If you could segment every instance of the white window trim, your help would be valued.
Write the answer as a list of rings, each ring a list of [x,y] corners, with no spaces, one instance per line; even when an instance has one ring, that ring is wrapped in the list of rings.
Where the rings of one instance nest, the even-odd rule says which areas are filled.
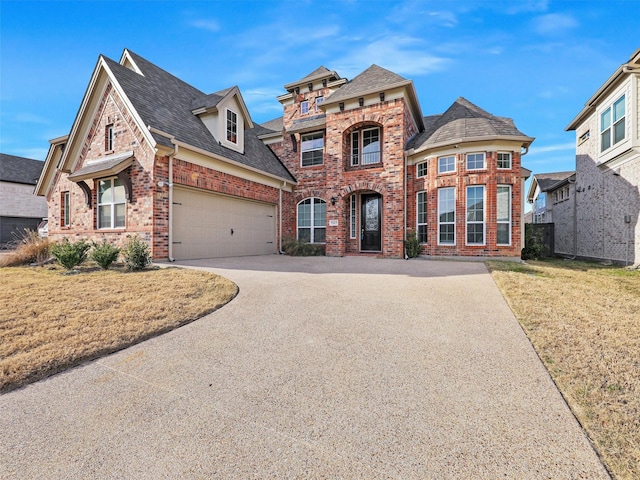
[[[70,227],[70,191],[64,191],[62,197],[63,214],[62,217],[62,227]]]
[[[455,187],[444,187],[438,189],[438,205],[437,209],[438,219],[437,242],[438,245],[447,246],[455,246],[457,241],[456,234],[456,191]],[[440,218],[441,216],[441,195],[440,197],[442,191],[453,191],[454,208],[453,211],[454,217],[452,222],[441,222]],[[453,242],[449,243],[445,243],[441,242],[441,229],[440,231],[441,225],[447,225],[451,224],[454,226],[453,231]]]
[[[416,235],[420,243],[425,245],[428,244],[428,219],[427,196],[427,191],[420,191],[416,193]],[[424,215],[424,222],[419,222],[419,210],[418,208],[420,195],[424,195],[424,202],[425,206]],[[419,226],[424,226],[427,233],[427,241],[425,242],[420,241],[419,230]]]
[[[316,131],[317,132],[310,132],[304,133],[300,135],[300,163],[301,167],[305,168],[310,167],[316,167],[320,166],[324,164],[325,137],[324,132],[320,132]],[[306,150],[303,150],[303,144],[304,142],[303,137],[307,136],[311,136],[314,135],[321,135],[322,139],[322,148],[314,148]],[[322,151],[322,162],[309,165],[303,165],[303,154],[307,152],[311,152],[314,151]]]
[[[327,242],[315,242],[314,239],[316,229],[323,228],[325,229],[325,240],[327,228],[326,221],[326,202],[322,199],[315,197],[309,197],[304,199],[297,203],[296,208],[296,238],[299,239],[299,228],[309,228],[310,232],[310,239],[309,243],[314,244],[324,244]],[[299,206],[307,200],[311,200],[310,207],[310,225],[301,227],[299,224],[300,220],[299,215]],[[315,221],[314,208],[316,201],[318,201],[325,204],[325,225],[317,226],[315,225]]]
[[[497,152],[497,165],[498,170],[509,170],[513,168],[513,157],[511,152]],[[508,155],[509,159],[509,166],[507,167],[500,167],[499,164],[500,161],[499,158],[500,155]]]
[[[300,102],[300,113],[303,115],[305,115],[309,113],[309,102],[308,100],[304,100]],[[306,111],[304,108],[303,110],[303,105],[306,105]]]
[[[416,165],[416,178],[422,178],[427,177],[428,163],[427,161],[424,161],[417,164]],[[424,166],[424,170],[423,174],[419,174],[420,168],[420,166]]]
[[[448,155],[440,157],[437,158],[438,164],[438,174],[445,174],[452,173],[456,172],[456,156],[454,155]],[[447,159],[452,157],[453,161],[453,168],[454,169],[450,170],[443,171],[441,167],[441,160]]]
[[[101,203],[99,191],[98,189],[96,201],[96,224],[98,230],[118,230],[126,228],[126,199],[121,202],[116,202],[114,197],[111,202]],[[100,206],[111,205],[111,225],[107,226],[100,225]],[[121,226],[115,226],[116,216],[116,210],[115,206],[121,204],[125,206],[125,225]],[[99,182],[104,181],[110,181],[113,192],[115,195],[115,186],[114,184],[117,177],[111,177],[107,178],[103,178],[96,180],[99,190]]]
[[[485,152],[470,152],[465,155],[465,160],[466,170],[469,171],[486,170],[486,156]],[[482,167],[479,167],[469,168],[469,156],[471,155],[482,155],[482,161],[483,159]]]
[[[378,165],[382,163],[382,153],[381,132],[381,128],[376,126],[377,127],[367,127],[356,130],[351,133],[350,158],[350,166],[365,166]],[[378,159],[376,162],[364,163],[363,161],[364,149],[363,145],[364,135],[365,132],[374,130],[378,132],[377,138],[379,147],[378,154]],[[358,152],[354,155],[354,138],[357,138],[357,148]],[[357,157],[357,162],[354,162],[354,157]]]
[[[513,186],[509,185],[497,184],[496,199],[496,213],[498,209],[498,203],[499,199],[498,190],[502,187],[508,188],[508,199],[509,203],[508,208],[508,221],[501,220],[497,220],[497,225],[504,224],[508,224],[509,239],[508,243],[498,243],[497,230],[496,231],[496,246],[512,246],[512,187]]]
[[[105,150],[108,151],[113,151],[114,149],[114,124],[110,124],[106,126],[106,130],[107,142]]]
[[[486,246],[486,190],[487,190],[485,185],[469,185],[466,187],[465,210],[465,245],[470,246]],[[469,207],[468,201],[469,195],[469,189],[482,188],[483,194],[483,198],[482,221],[468,221]],[[468,236],[469,226],[470,224],[477,225],[482,223],[482,231],[483,237],[482,242],[469,242]]]
[[[350,239],[357,239],[357,198],[355,193],[350,196]]]
[[[320,111],[319,105],[320,106],[323,102],[324,104],[324,96],[317,96],[315,100],[315,110],[316,112]]]
[[[233,110],[229,108],[225,108],[225,140],[230,143],[234,145],[238,145],[238,139],[239,135],[238,128],[238,114]],[[233,122],[235,125],[235,141],[229,139],[229,128],[230,124],[229,113],[233,114],[235,117],[235,121]]]

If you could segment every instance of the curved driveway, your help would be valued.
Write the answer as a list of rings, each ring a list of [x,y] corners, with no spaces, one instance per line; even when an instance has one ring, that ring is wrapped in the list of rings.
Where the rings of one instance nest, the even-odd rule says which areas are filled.
[[[175,331],[0,397],[0,478],[129,478],[134,479],[191,478],[346,478],[380,479],[511,478],[608,478],[607,473],[529,343],[482,263],[387,260],[358,257],[336,258],[298,258],[269,256],[183,262],[222,274],[240,285],[237,299],[216,312]]]

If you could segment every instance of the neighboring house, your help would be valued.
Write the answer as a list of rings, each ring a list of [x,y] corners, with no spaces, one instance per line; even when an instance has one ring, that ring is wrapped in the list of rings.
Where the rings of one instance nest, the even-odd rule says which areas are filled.
[[[630,264],[640,263],[640,225],[638,220],[640,212],[640,53],[639,48],[626,64],[621,65],[587,102],[582,110],[567,127],[567,131],[576,131],[576,219],[577,233],[572,254],[579,257]]]
[[[424,255],[519,256],[522,247],[523,183],[530,172],[521,167],[521,157],[534,139],[519,132],[511,119],[494,116],[460,97],[444,114],[423,117],[412,81],[374,65],[350,81],[324,66],[285,87],[286,93],[278,97],[285,115],[259,126],[253,123],[237,86],[208,95],[185,83],[127,49],[118,64],[101,55],[69,135],[53,140],[36,192],[49,200],[49,236],[118,240],[125,235],[138,234],[150,244],[154,259],[179,259],[276,253],[284,237],[325,245],[327,255],[373,254],[386,257],[403,257],[406,233],[417,230]]]
[[[25,228],[35,231],[43,217],[47,217],[47,202],[42,198],[34,195],[34,189],[44,165],[41,161],[5,154],[0,154],[0,244],[6,244],[15,240],[17,235],[23,234]]]
[[[572,191],[558,190],[559,183],[568,184],[570,179],[575,175],[575,171],[569,171],[565,172],[558,172],[535,174],[534,173],[527,197],[527,201],[532,205],[532,223],[554,223],[554,207],[559,201],[563,202],[572,198]]]

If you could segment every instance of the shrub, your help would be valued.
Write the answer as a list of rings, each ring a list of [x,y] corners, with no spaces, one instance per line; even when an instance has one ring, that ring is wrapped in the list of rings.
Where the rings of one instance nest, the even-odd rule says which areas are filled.
[[[545,247],[543,241],[542,234],[539,230],[537,231],[533,228],[532,224],[525,224],[525,246],[521,252],[521,260],[534,260],[542,258],[545,252]]]
[[[407,234],[407,237],[404,243],[406,256],[409,258],[413,258],[417,257],[420,253],[421,248],[420,243],[417,237],[417,233],[415,231],[411,231],[411,232]]]
[[[71,270],[83,263],[87,258],[89,249],[91,248],[91,244],[90,244],[84,240],[80,240],[72,243],[65,237],[62,242],[53,244],[51,247],[51,253],[56,259],[59,264],[68,270]]]
[[[109,269],[112,263],[116,261],[120,253],[120,249],[108,243],[103,239],[102,243],[99,244],[93,241],[93,249],[91,253],[91,259],[97,263],[101,268],[105,270]]]
[[[48,238],[39,236],[38,233],[29,229],[25,229],[21,232],[13,233],[14,240],[10,246],[15,248],[12,252],[5,256],[0,261],[0,266],[13,266],[26,265],[32,263],[37,263],[41,264],[47,261],[50,257],[50,252],[51,242]]]
[[[292,238],[284,239],[282,248],[285,253],[291,256],[320,256],[325,255],[325,245],[316,244],[312,244]]]
[[[141,270],[148,266],[152,261],[149,246],[136,235],[134,236],[127,236],[127,242],[122,250],[122,253],[125,265],[128,270],[133,271]]]

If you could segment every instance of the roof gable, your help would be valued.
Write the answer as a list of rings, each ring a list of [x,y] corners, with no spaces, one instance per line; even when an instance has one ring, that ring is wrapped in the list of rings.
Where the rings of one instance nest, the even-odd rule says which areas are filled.
[[[412,82],[395,73],[374,64],[355,77],[331,95],[325,100],[325,104],[333,103],[360,96],[387,88],[391,86],[398,86]]]
[[[284,88],[289,91],[293,89],[294,87],[306,84],[312,82],[325,79],[333,81],[334,80],[338,80],[341,78],[337,72],[330,70],[323,66],[320,66],[312,72],[307,75],[301,79],[284,85]]]

